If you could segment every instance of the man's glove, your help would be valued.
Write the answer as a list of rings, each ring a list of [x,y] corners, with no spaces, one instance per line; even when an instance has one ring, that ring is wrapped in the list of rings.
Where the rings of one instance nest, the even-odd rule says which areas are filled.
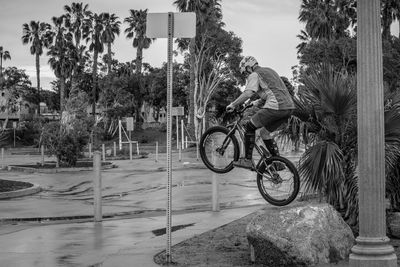
[[[264,100],[262,99],[258,99],[256,100],[251,102],[251,105],[254,107],[260,107],[264,104]]]
[[[231,104],[233,103],[229,104],[230,105],[226,106],[226,112],[230,113],[234,111],[235,109],[235,107]]]

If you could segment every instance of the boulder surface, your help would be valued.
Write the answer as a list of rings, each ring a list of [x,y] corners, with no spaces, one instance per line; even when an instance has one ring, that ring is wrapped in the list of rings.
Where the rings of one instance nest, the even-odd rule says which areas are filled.
[[[254,249],[255,259],[256,263],[266,266],[310,266],[320,263],[327,263],[336,262],[347,258],[355,241],[354,236],[350,228],[333,207],[327,204],[313,204],[304,206],[279,208],[262,213],[252,219],[248,225],[246,230],[249,243]]]

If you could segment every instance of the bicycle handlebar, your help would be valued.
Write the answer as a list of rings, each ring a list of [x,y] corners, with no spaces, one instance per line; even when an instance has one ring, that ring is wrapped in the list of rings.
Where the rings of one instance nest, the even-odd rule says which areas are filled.
[[[245,102],[240,109],[235,109],[235,113],[239,115],[242,115],[244,112],[245,111],[250,108],[253,107],[253,102],[247,102],[247,103]]]

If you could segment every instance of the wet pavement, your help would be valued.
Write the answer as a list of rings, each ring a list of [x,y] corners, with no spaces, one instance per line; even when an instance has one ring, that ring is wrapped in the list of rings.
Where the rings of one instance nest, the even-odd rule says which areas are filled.
[[[166,227],[165,211],[167,195],[166,154],[161,154],[157,163],[153,154],[146,159],[112,161],[119,167],[102,171],[102,199],[103,215],[109,218],[100,223],[92,223],[93,207],[92,171],[71,171],[52,174],[40,173],[29,173],[0,171],[0,178],[30,182],[41,186],[43,191],[34,195],[0,201],[0,217],[3,221],[0,233],[0,266],[142,266],[153,266],[153,256],[166,247],[166,235],[157,235],[152,232]],[[259,194],[254,173],[241,169],[235,169],[228,174],[218,175],[206,169],[200,160],[196,160],[196,152],[184,152],[182,162],[178,161],[177,152],[173,157],[173,171],[172,204],[173,210],[172,225],[183,228],[173,233],[172,244],[177,243],[240,218],[260,208],[269,206]],[[221,212],[211,212],[212,175],[217,175],[220,182],[220,194]],[[7,155],[5,164],[19,164],[40,162],[40,156]],[[299,156],[293,154],[287,154],[293,161]],[[76,220],[64,220],[68,218],[79,218],[86,222]]]
[[[22,218],[79,217],[93,215],[93,190],[92,185],[93,171],[70,171],[51,174],[43,173],[29,173],[1,171],[0,179],[6,179],[29,182],[40,185],[43,189],[39,194],[17,198],[2,200],[0,207],[0,219]],[[166,206],[167,182],[166,161],[165,154],[161,154],[157,163],[153,154],[149,158],[141,159],[112,161],[119,167],[102,171],[102,208],[104,216],[125,215],[134,215],[148,213],[164,212]],[[173,183],[172,188],[173,210],[178,211],[211,210],[212,176],[217,176],[220,182],[220,202],[221,208],[233,208],[264,204],[266,203],[258,192],[255,173],[242,169],[235,169],[226,174],[216,174],[205,168],[201,160],[197,160],[194,152],[183,153],[183,158],[180,163],[174,156],[173,165]]]

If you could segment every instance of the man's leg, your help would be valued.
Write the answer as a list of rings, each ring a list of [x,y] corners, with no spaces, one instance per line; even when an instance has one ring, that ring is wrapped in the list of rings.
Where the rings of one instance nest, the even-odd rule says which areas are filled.
[[[266,147],[272,156],[279,156],[279,149],[276,142],[275,141],[268,130],[264,127],[260,129],[260,135]]]
[[[255,131],[257,128],[252,122],[250,119],[244,126],[245,132],[244,136],[245,156],[244,158],[240,158],[239,160],[234,162],[233,165],[239,167],[250,169],[254,168],[253,167],[252,158],[252,154],[254,146],[255,138]]]

